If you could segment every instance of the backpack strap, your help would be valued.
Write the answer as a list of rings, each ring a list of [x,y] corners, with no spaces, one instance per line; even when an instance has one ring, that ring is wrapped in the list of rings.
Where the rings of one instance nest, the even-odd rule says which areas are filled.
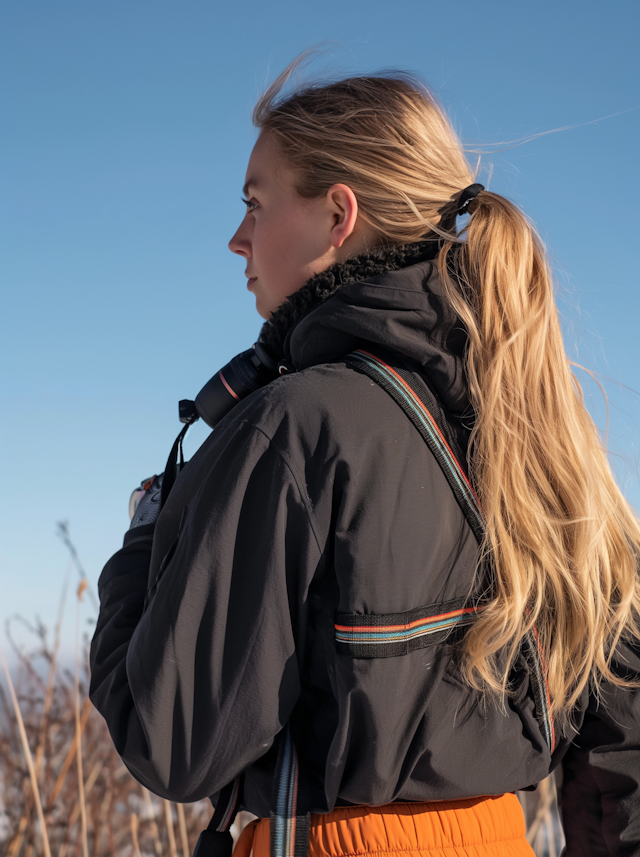
[[[367,350],[359,349],[347,355],[346,363],[352,368],[366,375],[386,391],[399,405],[414,425],[433,454],[449,484],[463,513],[479,544],[483,542],[485,531],[484,515],[478,497],[454,451],[451,437],[447,440],[446,426],[435,417],[441,411],[436,400],[426,388],[419,397],[411,383],[411,373],[400,367],[392,366],[379,356]],[[546,675],[546,664],[535,625],[522,640],[522,652],[530,675],[538,722],[550,751],[555,749],[556,739]],[[430,402],[423,401],[432,398]]]
[[[231,857],[233,846],[233,840],[230,829],[235,819],[242,795],[243,775],[242,773],[229,784],[222,789],[216,803],[215,810],[207,828],[200,834],[194,850],[193,857]]]
[[[270,857],[307,857],[308,851],[310,815],[301,804],[301,774],[297,751],[291,733],[290,723],[287,723],[281,735],[272,796],[272,810],[270,814]]]
[[[347,355],[347,363],[356,370],[368,376],[386,391],[397,402],[416,428],[432,452],[445,476],[477,540],[481,543],[484,536],[484,525],[482,512],[478,498],[466,474],[445,436],[444,429],[436,421],[432,412],[436,412],[437,402],[431,402],[431,411],[414,390],[408,381],[409,373],[401,368],[393,367],[371,352],[360,349]]]
[[[292,738],[290,724],[287,723],[281,734],[273,786],[270,819],[270,857],[307,857],[310,815],[301,805],[301,775],[297,752]],[[243,773],[221,791],[212,817],[207,828],[200,835],[192,857],[232,857],[233,841],[230,830],[242,799]]]

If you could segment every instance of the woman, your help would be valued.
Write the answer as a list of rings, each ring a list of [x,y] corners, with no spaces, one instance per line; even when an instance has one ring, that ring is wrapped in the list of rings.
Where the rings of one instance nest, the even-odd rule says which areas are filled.
[[[512,203],[476,184],[459,142],[442,110],[423,87],[406,76],[355,78],[282,95],[290,67],[262,97],[253,115],[260,132],[246,175],[247,215],[228,246],[246,259],[248,286],[265,321],[260,341],[285,373],[234,407],[180,474],[157,521],[133,527],[100,578],[101,614],[92,647],[92,700],[106,718],[117,749],[134,776],[159,795],[185,802],[211,795],[218,806],[215,828],[222,832],[241,806],[263,819],[251,828],[254,855],[292,853],[339,855],[403,850],[435,854],[531,855],[514,791],[533,786],[564,761],[563,807],[569,854],[640,854],[639,529],[637,520],[617,487],[564,352],[545,253],[527,218]],[[428,410],[449,471],[399,404],[399,390]],[[375,371],[386,372],[398,389],[377,382]],[[458,216],[471,216],[460,234]]]

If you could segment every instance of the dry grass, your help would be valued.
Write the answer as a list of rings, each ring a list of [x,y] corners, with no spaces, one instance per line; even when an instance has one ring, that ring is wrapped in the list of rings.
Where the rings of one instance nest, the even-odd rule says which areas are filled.
[[[59,621],[53,643],[49,644],[46,630],[40,623],[32,628],[36,644],[27,652],[11,644],[17,662],[11,678],[5,669],[6,686],[0,682],[0,853],[5,857],[103,857],[128,857],[132,855],[163,857],[188,857],[212,813],[209,800],[184,806],[170,803],[150,794],[133,779],[118,757],[103,720],[88,701],[87,639],[78,644],[79,656],[75,668],[65,669],[58,662]]]
[[[531,845],[537,857],[559,857],[565,844],[559,812],[555,777],[552,775],[541,782],[536,791],[518,793],[527,824],[527,840]]]

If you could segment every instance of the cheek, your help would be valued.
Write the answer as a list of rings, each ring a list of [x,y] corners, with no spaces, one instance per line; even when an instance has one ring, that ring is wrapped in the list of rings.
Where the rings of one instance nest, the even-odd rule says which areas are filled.
[[[256,254],[260,253],[265,268],[264,273],[270,281],[269,285],[283,298],[302,286],[313,272],[313,263],[326,252],[316,220],[294,206],[275,223],[264,224],[264,228],[256,236]]]
[[[288,228],[291,239],[291,243],[297,258],[307,264],[323,255],[330,245],[329,235],[325,233],[325,218],[319,217],[311,207],[302,207],[293,210],[289,219]]]

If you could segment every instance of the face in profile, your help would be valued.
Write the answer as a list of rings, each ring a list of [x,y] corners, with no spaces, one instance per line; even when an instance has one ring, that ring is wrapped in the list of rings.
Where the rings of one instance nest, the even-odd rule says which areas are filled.
[[[357,202],[353,191],[347,185],[335,184],[324,195],[314,199],[303,198],[296,190],[296,174],[285,162],[276,140],[264,132],[259,138],[250,157],[244,190],[247,209],[242,223],[229,243],[229,248],[246,260],[247,288],[255,295],[257,312],[266,319],[293,293],[302,287],[309,278],[366,246],[363,230],[357,220]]]

